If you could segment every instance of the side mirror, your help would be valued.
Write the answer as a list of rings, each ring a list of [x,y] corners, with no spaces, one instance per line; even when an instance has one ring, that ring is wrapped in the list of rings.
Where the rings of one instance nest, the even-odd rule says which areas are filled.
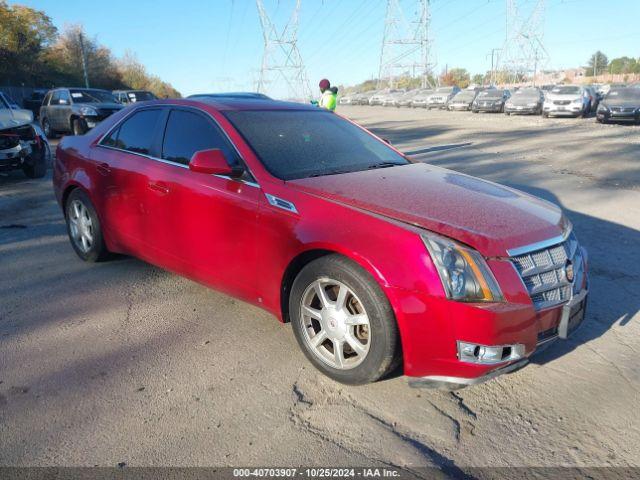
[[[209,149],[195,152],[192,157],[189,164],[189,169],[192,171],[212,175],[222,175],[234,177],[237,177],[243,174],[242,168],[236,167],[230,167],[224,154],[221,149]]]

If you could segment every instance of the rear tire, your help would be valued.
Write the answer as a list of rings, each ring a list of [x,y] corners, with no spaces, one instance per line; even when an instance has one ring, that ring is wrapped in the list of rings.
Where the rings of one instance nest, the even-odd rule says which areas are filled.
[[[67,225],[67,230],[72,246],[79,257],[83,260],[89,262],[95,262],[103,260],[107,257],[109,253],[105,245],[99,220],[93,204],[85,192],[78,188],[71,192],[65,204],[65,217]]]
[[[393,311],[386,296],[372,277],[361,267],[350,260],[339,255],[329,255],[315,260],[304,267],[294,281],[289,300],[289,312],[295,337],[308,360],[321,372],[338,382],[355,385],[370,383],[381,379],[397,366],[401,358],[398,330]]]

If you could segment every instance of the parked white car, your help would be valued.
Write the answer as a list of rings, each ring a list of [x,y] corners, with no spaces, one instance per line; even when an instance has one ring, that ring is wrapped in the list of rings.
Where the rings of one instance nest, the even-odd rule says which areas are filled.
[[[547,93],[543,107],[543,117],[556,116],[566,116],[581,117],[589,113],[590,103],[590,97],[588,92],[585,87],[574,85],[559,85]]]

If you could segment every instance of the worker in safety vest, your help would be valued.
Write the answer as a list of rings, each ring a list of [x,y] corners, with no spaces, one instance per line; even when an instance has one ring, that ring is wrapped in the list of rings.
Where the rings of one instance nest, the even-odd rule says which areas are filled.
[[[330,83],[328,79],[322,79],[319,83],[319,87],[322,94],[320,99],[318,102],[318,106],[326,109],[330,111],[334,111],[336,107],[337,101],[337,94],[332,91]]]

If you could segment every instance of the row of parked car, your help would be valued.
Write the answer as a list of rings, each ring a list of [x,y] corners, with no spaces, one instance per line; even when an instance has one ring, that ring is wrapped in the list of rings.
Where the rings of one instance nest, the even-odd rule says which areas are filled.
[[[23,108],[5,94],[0,91],[0,171],[22,169],[29,178],[38,178],[44,176],[51,157],[51,149],[47,140],[61,133],[81,135],[101,121],[130,103],[157,99],[151,92],[140,90],[120,90],[111,92],[106,90],[83,88],[57,88],[50,90],[37,89],[32,92],[31,96],[23,101]]]
[[[631,121],[640,124],[640,84],[630,85],[615,84],[602,86],[590,85],[551,85],[540,87],[523,87],[512,90],[493,87],[484,88],[474,87],[463,90],[455,86],[440,87],[435,89],[395,90],[391,89],[358,93],[342,96],[339,102],[342,105],[372,105],[434,109],[463,110],[475,112],[492,112],[510,114],[531,114],[545,116],[569,116],[580,117],[595,113],[599,122],[620,121]]]

